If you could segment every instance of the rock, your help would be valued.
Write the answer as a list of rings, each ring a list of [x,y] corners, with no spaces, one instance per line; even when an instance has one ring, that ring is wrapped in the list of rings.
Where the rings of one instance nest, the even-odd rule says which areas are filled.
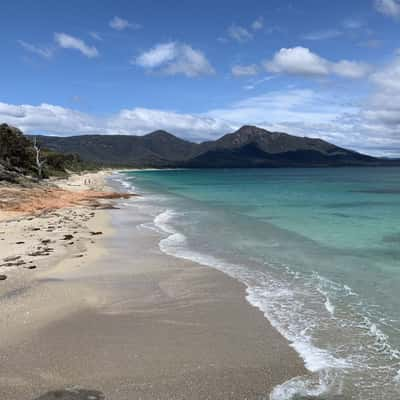
[[[102,392],[94,390],[76,389],[67,389],[63,390],[58,390],[49,392],[33,400],[105,400],[105,396]]]
[[[39,251],[32,252],[27,255],[31,256],[47,256],[51,254],[46,250],[37,250]]]
[[[66,234],[62,240],[71,240],[74,236],[70,234]]]
[[[23,241],[19,241],[15,243],[17,244],[17,245],[26,243]]]
[[[4,258],[3,261],[8,262],[9,262],[15,261],[21,258],[21,256],[11,256]]]
[[[0,267],[7,267],[18,266],[26,264],[26,262],[22,260],[19,260],[15,262],[7,262],[3,264],[0,265]]]
[[[0,281],[8,279],[7,278],[7,276],[5,275],[0,275]]]
[[[90,232],[92,235],[100,235],[104,233],[100,231],[96,232],[92,232],[94,231]]]
[[[38,267],[35,265],[30,265],[26,267],[23,268],[30,269],[35,269]]]

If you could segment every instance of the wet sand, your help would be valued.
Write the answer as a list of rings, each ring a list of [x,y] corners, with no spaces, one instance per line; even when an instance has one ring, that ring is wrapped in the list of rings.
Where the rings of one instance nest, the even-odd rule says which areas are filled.
[[[243,285],[215,270],[162,254],[158,248],[159,234],[139,226],[145,221],[140,213],[122,209],[97,212],[91,224],[101,223],[104,235],[87,248],[85,257],[75,258],[68,256],[38,276],[26,291],[9,296],[0,306],[8,310],[9,321],[3,319],[0,330],[0,398],[6,400],[29,400],[38,398],[49,391],[74,387],[99,391],[109,400],[156,399],[268,399],[271,388],[293,377],[306,373],[302,362],[284,339],[270,325],[261,312],[247,303]],[[81,398],[91,398],[88,392],[81,392]],[[25,318],[27,312],[30,316],[24,324],[17,322]]]

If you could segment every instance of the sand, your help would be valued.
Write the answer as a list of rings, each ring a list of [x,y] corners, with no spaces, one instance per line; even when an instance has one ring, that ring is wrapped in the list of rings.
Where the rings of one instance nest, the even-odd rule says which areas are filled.
[[[5,400],[21,400],[66,398],[87,399],[105,398],[111,400],[156,399],[267,399],[273,387],[295,376],[306,373],[302,362],[292,348],[270,325],[261,312],[247,303],[243,285],[215,270],[162,254],[158,248],[159,233],[141,228],[144,216],[122,209],[94,210],[83,206],[57,210],[57,214],[77,212],[70,224],[51,234],[52,246],[58,248],[52,255],[36,260],[38,268],[30,271],[14,266],[15,275],[0,283],[1,308],[0,327],[0,399]],[[36,217],[30,220],[24,217],[22,226],[19,222],[8,223],[7,238],[0,251],[12,246],[14,253],[19,245],[13,244],[23,232],[39,236],[38,231],[27,230],[27,226],[45,226],[50,222]],[[77,244],[68,245],[57,239],[74,229]],[[62,183],[64,189],[82,190],[79,178]],[[104,175],[92,177],[94,190],[104,190]],[[45,393],[60,389],[57,396]],[[91,235],[100,230],[102,235]],[[33,236],[37,242],[42,237]],[[74,392],[64,390],[74,388]]]

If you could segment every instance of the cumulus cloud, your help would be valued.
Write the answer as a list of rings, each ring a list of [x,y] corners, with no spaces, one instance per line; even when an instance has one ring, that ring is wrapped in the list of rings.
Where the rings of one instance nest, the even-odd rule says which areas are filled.
[[[170,111],[154,110],[142,108],[136,108],[132,109],[126,109],[122,110],[108,121],[108,130],[113,132],[116,131],[120,133],[127,134],[134,132],[141,134],[147,133],[157,129],[161,129],[182,135],[188,139],[206,139],[226,132],[232,129],[232,125],[222,119],[216,119],[206,115],[199,115],[179,113]]]
[[[42,47],[31,44],[22,40],[18,40],[18,44],[25,49],[25,50],[40,56],[44,58],[49,59],[53,56],[54,49],[52,48],[46,47]]]
[[[261,30],[264,26],[264,20],[262,16],[261,16],[254,20],[251,26],[254,31]]]
[[[27,133],[40,131],[46,133],[60,134],[93,133],[98,132],[96,119],[87,114],[82,113],[78,111],[54,105],[44,103],[38,106],[28,105],[15,105],[4,103],[0,103],[0,120],[13,125],[17,126]]]
[[[251,76],[257,75],[259,72],[259,68],[256,64],[253,64],[249,65],[236,65],[232,67],[232,75],[236,77]]]
[[[121,31],[129,28],[134,29],[141,29],[141,24],[131,23],[128,20],[115,16],[110,20],[109,25],[113,30]]]
[[[247,29],[243,27],[238,25],[232,24],[228,29],[228,36],[238,42],[243,43],[248,41],[252,39],[254,37],[253,36]]]
[[[93,58],[99,55],[98,51],[96,47],[87,45],[84,41],[80,39],[70,35],[63,33],[55,33],[54,38],[56,42],[60,47],[68,49],[72,49],[80,51],[84,55],[89,58]]]
[[[375,0],[375,6],[376,10],[384,15],[389,16],[395,18],[400,18],[400,2],[397,0]]]
[[[371,123],[376,126],[380,126],[382,131],[382,124],[387,129],[392,130],[397,136],[400,131],[400,54],[398,54],[392,62],[379,71],[375,72],[370,79],[376,88],[364,106],[362,113],[362,116]]]
[[[295,47],[293,48],[282,48],[275,54],[272,60],[268,61],[265,65],[267,70],[274,73],[284,73],[298,75],[309,75],[314,76],[318,75],[321,76],[329,74],[329,64],[327,61],[316,54],[311,52],[308,48],[300,47]]]
[[[181,74],[190,77],[196,77],[202,75],[209,75],[216,72],[209,62],[204,54],[199,50],[195,50],[189,45],[176,42],[170,42],[158,44],[149,50],[144,52],[131,62],[148,70],[155,70],[168,75],[176,75]]]
[[[315,77],[322,76],[327,76],[333,74],[347,78],[358,79],[364,77],[369,73],[371,69],[369,65],[365,63],[347,60],[343,60],[336,62],[331,62],[311,51],[307,48],[301,47],[295,47],[293,48],[282,48],[273,56],[272,60],[266,62],[265,66],[268,71],[274,73],[280,73]]]
[[[85,134],[129,134],[142,135],[158,129],[163,129],[192,140],[206,139],[232,130],[232,125],[221,119],[215,119],[206,115],[187,114],[170,111],[157,110],[142,108],[124,109],[108,117],[99,117],[68,108],[49,104],[31,105],[16,105],[4,103],[0,103],[0,121],[8,123],[18,127],[27,133],[34,133],[67,136]]]

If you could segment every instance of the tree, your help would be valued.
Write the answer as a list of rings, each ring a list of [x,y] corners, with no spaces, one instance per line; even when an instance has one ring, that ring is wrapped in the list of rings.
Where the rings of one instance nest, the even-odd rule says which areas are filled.
[[[43,175],[43,165],[45,164],[46,160],[47,159],[42,158],[40,152],[41,154],[41,150],[40,148],[37,144],[37,140],[35,136],[34,138],[33,145],[35,152],[35,156],[36,168],[39,179],[42,179]]]

